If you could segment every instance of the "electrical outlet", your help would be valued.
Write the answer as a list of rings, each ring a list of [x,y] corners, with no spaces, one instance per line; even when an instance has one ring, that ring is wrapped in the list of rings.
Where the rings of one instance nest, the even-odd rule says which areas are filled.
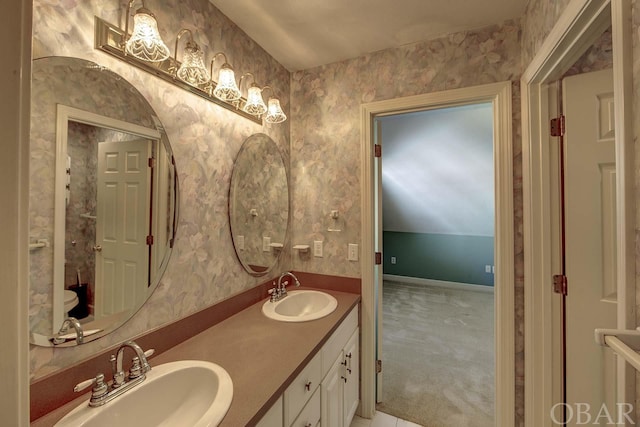
[[[491,273],[492,271],[491,265],[485,265],[485,273]]]
[[[358,261],[358,244],[348,244],[348,260],[351,261]]]
[[[391,264],[395,265],[397,262],[397,258],[394,256],[393,256],[390,258]]]
[[[314,257],[323,257],[323,241],[314,241],[314,247],[313,245],[314,253]]]
[[[245,239],[244,235],[240,235],[235,238],[235,244],[238,250],[243,251],[245,248]]]
[[[263,239],[263,246],[262,248],[263,252],[269,252],[271,251],[270,244],[270,237],[264,236]]]

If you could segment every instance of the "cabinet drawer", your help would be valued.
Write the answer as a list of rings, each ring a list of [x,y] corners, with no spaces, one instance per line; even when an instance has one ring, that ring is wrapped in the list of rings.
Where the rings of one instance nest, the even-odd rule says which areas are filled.
[[[333,363],[336,359],[358,326],[358,307],[356,305],[341,324],[327,341],[321,350],[322,356],[322,378],[326,375],[331,368]]]
[[[320,421],[321,408],[320,393],[320,388],[317,388],[315,392],[311,398],[298,417],[291,426],[294,427],[314,427],[318,425]]]
[[[319,351],[284,392],[284,425],[288,427],[298,415],[306,403],[311,397],[321,382],[321,355]]]

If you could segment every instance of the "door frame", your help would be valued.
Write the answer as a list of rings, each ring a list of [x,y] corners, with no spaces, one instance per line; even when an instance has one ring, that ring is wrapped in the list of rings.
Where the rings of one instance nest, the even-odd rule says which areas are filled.
[[[632,119],[631,0],[571,0],[522,76],[521,82],[523,181],[523,204],[525,315],[525,427],[552,426],[552,421],[549,415],[559,384],[552,376],[554,354],[552,334],[552,284],[554,243],[553,236],[553,205],[552,170],[548,121],[551,117],[549,107],[548,84],[559,78],[593,43],[608,26],[612,24],[613,65],[615,108],[616,158],[617,226],[618,328],[635,329],[635,314],[634,189],[634,156]],[[634,370],[627,364],[619,362],[617,370],[617,401],[635,403],[635,389]]]
[[[375,205],[373,127],[376,116],[486,102],[493,103],[494,143],[495,240],[495,320],[495,361],[496,425],[512,425],[515,417],[515,327],[514,286],[515,282],[514,259],[513,161],[512,136],[513,121],[511,104],[512,100],[511,81],[497,83],[361,104],[361,200],[362,222],[361,228],[362,250],[361,270],[362,284],[361,324],[362,337],[361,402],[360,413],[366,418],[371,418],[375,415],[376,347],[376,329],[374,276],[375,272],[374,255]]]

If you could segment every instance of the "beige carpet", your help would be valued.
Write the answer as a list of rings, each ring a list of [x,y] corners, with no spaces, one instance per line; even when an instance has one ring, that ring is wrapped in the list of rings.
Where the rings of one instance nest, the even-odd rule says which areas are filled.
[[[451,289],[385,281],[383,297],[383,402],[377,405],[377,409],[397,417],[428,427],[485,427],[494,426],[494,372],[493,293]]]

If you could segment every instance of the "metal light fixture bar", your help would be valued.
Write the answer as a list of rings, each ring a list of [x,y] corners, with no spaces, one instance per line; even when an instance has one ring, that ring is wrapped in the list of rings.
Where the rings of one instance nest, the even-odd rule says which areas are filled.
[[[242,109],[246,101],[245,97],[232,103],[221,100],[211,95],[203,88],[193,86],[175,77],[173,70],[181,65],[171,57],[161,62],[155,63],[143,61],[125,53],[121,46],[124,39],[125,33],[122,29],[95,16],[95,48],[111,55],[127,63],[156,76],[178,87],[201,97],[258,124],[262,124],[262,118],[246,113]]]

